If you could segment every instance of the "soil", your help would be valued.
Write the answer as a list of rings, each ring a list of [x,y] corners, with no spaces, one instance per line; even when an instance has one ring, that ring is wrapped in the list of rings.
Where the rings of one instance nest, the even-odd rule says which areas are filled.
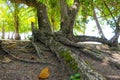
[[[40,47],[42,51],[39,57],[32,45],[30,41],[19,41],[7,40],[3,40],[2,43],[3,49],[12,54],[16,57],[22,59],[26,61],[24,61],[17,59],[14,58],[8,54],[4,53],[1,50],[0,53],[0,80],[39,80],[38,77],[42,69],[43,69],[46,67],[48,67],[50,71],[50,76],[48,77],[49,78],[44,80],[70,80],[70,76],[75,73],[74,72],[74,71],[69,68],[62,65],[56,56],[48,49],[43,45],[42,46],[42,43]],[[94,49],[98,49],[103,51],[105,55],[103,56],[106,56],[106,60],[100,61],[91,57],[87,57],[81,53],[79,57],[83,58],[86,62],[88,62],[91,67],[95,70],[102,74],[104,76],[109,80],[120,80],[120,68],[115,66],[111,64],[110,65],[108,60],[107,62],[108,55],[110,55],[109,58],[113,60],[119,64],[120,62],[120,52],[118,51],[110,51],[110,49],[108,47],[99,45],[88,44],[85,44],[87,45],[83,45],[88,47],[88,45],[92,48],[93,47]]]

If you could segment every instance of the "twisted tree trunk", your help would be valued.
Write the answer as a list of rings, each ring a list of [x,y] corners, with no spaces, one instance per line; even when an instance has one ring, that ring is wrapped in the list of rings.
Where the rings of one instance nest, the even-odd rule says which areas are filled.
[[[68,6],[65,1],[66,0],[60,0],[61,10],[61,33],[55,33],[53,34],[51,29],[50,28],[51,26],[47,15],[46,6],[42,3],[41,3],[36,0],[10,0],[19,3],[24,3],[30,6],[32,6],[36,8],[37,9],[37,13],[39,29],[32,28],[33,36],[34,43],[38,42],[42,42],[45,46],[49,48],[53,54],[55,54],[58,59],[59,59],[60,63],[69,67],[77,72],[80,72],[82,75],[81,79],[84,80],[106,80],[102,75],[95,71],[90,67],[89,66],[86,62],[78,57],[76,53],[72,51],[70,47],[72,47],[80,49],[84,49],[85,48],[69,40],[73,35],[72,33],[73,29],[74,21],[79,8],[79,0],[74,0],[74,3],[72,7],[68,8]],[[71,18],[69,17],[72,16]]]

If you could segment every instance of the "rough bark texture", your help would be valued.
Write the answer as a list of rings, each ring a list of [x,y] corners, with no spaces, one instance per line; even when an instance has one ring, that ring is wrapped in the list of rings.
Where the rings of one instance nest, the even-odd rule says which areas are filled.
[[[38,3],[40,4],[36,4],[39,6],[36,7],[37,9],[38,22],[39,28],[40,30],[48,32],[49,30],[49,33],[52,33],[52,31],[50,27],[51,26],[47,15],[46,6],[42,4]]]
[[[73,35],[73,28],[77,13],[79,9],[80,4],[79,1],[80,0],[74,0],[74,4],[70,7],[69,8],[65,0],[60,0],[61,12],[61,29],[62,33],[68,37],[70,37],[70,39]]]
[[[85,61],[79,58],[78,58],[77,54],[72,52],[71,49],[65,46],[59,42],[62,36],[57,36],[57,37],[53,35],[46,33],[40,33],[40,32],[39,30],[35,30],[33,33],[34,36],[37,41],[39,41],[43,43],[45,43],[45,45],[49,47],[52,52],[53,53],[57,56],[55,57],[58,57],[59,61],[60,59],[61,64],[65,65],[65,64],[70,67],[76,71],[81,72],[82,74],[82,78],[80,79],[85,80],[106,80],[103,76],[95,71],[86,64]],[[80,49],[80,46],[79,47]]]
[[[80,71],[82,74],[82,80],[105,80],[107,79],[102,76],[102,75],[95,71],[87,64],[86,63],[83,59],[80,59],[77,54],[72,54],[72,56],[78,64],[78,67]]]

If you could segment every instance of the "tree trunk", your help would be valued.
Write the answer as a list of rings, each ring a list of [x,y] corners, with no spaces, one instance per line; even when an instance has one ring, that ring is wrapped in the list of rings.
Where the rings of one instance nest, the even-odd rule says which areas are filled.
[[[57,36],[49,34],[44,32],[45,33],[41,33],[40,30],[36,30],[34,31],[33,32],[34,38],[38,41],[39,41],[46,45],[56,56],[60,61],[62,65],[66,65],[67,68],[67,66],[69,67],[75,71],[78,72],[80,72],[82,75],[81,79],[84,80],[106,80],[102,75],[95,71],[86,64],[84,60],[80,59],[76,53],[72,52],[70,48],[67,47],[60,42],[61,41],[59,40],[68,42],[70,40],[66,41],[66,37],[64,40],[64,37],[63,39],[61,35],[57,35]],[[78,47],[82,49],[81,46],[77,46],[77,44],[76,47]],[[71,45],[72,45],[74,46],[76,45],[73,45],[71,42]],[[69,42],[68,46],[70,44],[70,43]]]
[[[15,37],[14,35],[15,39],[16,40],[20,40],[21,38],[19,32],[19,20],[18,11],[19,13],[18,8],[18,4],[15,3],[14,9],[15,7],[14,16],[14,20],[15,32]]]
[[[3,25],[2,28],[2,39],[5,39],[5,29]]]
[[[65,1],[66,0],[60,0],[61,10],[61,29],[62,35],[57,33],[55,34],[52,33],[51,27],[47,14],[46,7],[45,5],[41,3],[36,0],[11,0],[20,3],[22,3],[21,2],[34,7],[37,9],[37,13],[39,29],[34,28],[34,26],[32,26],[33,38],[32,38],[35,45],[35,46],[38,44],[35,44],[37,41],[37,43],[41,42],[47,47],[51,50],[52,53],[56,55],[56,56],[59,60],[61,64],[65,67],[69,67],[77,72],[80,72],[82,75],[81,79],[84,80],[106,80],[102,75],[95,71],[88,65],[87,65],[85,61],[79,58],[77,54],[71,50],[72,49],[68,47],[68,45],[72,45],[69,47],[73,47],[74,46],[79,49],[83,50],[83,47],[82,49],[81,45],[74,44],[74,42],[71,42],[68,38],[68,34],[71,34],[71,30],[73,30],[73,26],[76,15],[79,8],[79,3],[78,5],[79,0],[74,0],[74,5],[70,8],[68,10],[68,7]],[[39,44],[38,47],[36,49],[39,54],[40,50]],[[73,19],[71,20],[70,16],[72,16]],[[74,12],[69,12],[72,11]]]
[[[39,29],[42,31],[48,32],[49,30],[49,33],[52,33],[52,31],[50,27],[51,27],[49,19],[48,19],[46,7],[44,4],[39,3],[38,2],[36,7],[37,9],[37,13],[38,21]]]

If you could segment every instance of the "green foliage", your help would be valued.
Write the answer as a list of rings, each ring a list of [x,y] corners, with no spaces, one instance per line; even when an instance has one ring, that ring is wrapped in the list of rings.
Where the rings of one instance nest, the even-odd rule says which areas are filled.
[[[80,8],[77,16],[76,19],[74,27],[74,34],[77,34],[79,32],[83,34],[84,34],[86,29],[86,25],[89,21],[94,19],[93,16],[93,7],[96,10],[97,16],[99,19],[100,17],[99,22],[106,22],[107,20],[107,24],[111,26],[110,27],[114,29],[116,28],[115,21],[113,19],[114,17],[116,21],[120,13],[119,8],[120,10],[120,0],[79,0],[80,4]],[[29,32],[31,29],[31,21],[33,18],[35,22],[35,26],[37,26],[36,10],[27,6],[23,4],[19,4],[18,7],[17,13],[18,13],[20,25],[20,33]],[[9,4],[5,2],[9,0],[1,0],[0,3],[0,31],[2,26],[5,26],[5,32],[14,31],[14,8],[15,10],[14,5],[9,2]],[[46,5],[47,6],[48,14],[49,19],[52,26],[53,31],[58,31],[60,28],[60,22],[61,18],[60,11],[60,5],[59,0],[37,0],[40,2]],[[73,5],[74,1],[75,0],[66,0],[68,7],[71,7]],[[111,10],[112,16],[110,13]],[[106,6],[107,4],[108,8]],[[108,9],[109,7],[109,11]]]
[[[47,2],[48,6],[47,4],[48,10],[48,15],[50,22],[52,25],[52,30],[54,31],[58,31],[60,28],[60,10],[59,1],[57,0],[48,0],[48,4]]]
[[[14,3],[6,2],[2,0],[1,2],[0,0],[0,19],[1,17],[0,22],[1,23],[0,26],[1,28],[4,24],[5,30],[7,32],[12,32],[10,31],[14,32],[15,30],[14,21],[14,17],[15,11],[14,13],[15,8],[15,4]],[[18,6],[16,7],[18,7],[17,11],[16,11],[19,17],[19,24],[20,28],[19,29],[20,33],[29,32],[31,29],[31,23],[29,22],[32,22],[28,19],[33,18],[35,18],[35,24],[37,24],[37,18],[35,17],[36,13],[35,9],[29,7],[23,4],[18,4]]]
[[[84,34],[85,34],[86,27],[84,22],[82,20],[80,16],[76,19],[74,26],[74,34],[78,35],[77,34],[77,32]]]
[[[70,80],[81,80],[80,77],[80,73],[75,73],[75,74],[70,76]]]
[[[32,8],[26,7],[28,8],[22,8],[19,14],[20,18],[19,20],[20,22],[20,31],[21,33],[28,32],[31,30],[31,22],[34,22],[36,26],[37,22],[36,13],[36,10],[33,8]]]
[[[74,1],[75,0],[66,0],[66,1],[68,5],[68,6],[72,6]]]
[[[12,15],[9,10],[9,8],[8,8],[6,3],[4,3],[6,2],[2,0],[1,2],[0,9],[0,27],[4,26],[6,32],[10,30],[11,31],[12,31],[14,27],[12,27],[13,25],[13,19],[9,18],[13,16]]]

